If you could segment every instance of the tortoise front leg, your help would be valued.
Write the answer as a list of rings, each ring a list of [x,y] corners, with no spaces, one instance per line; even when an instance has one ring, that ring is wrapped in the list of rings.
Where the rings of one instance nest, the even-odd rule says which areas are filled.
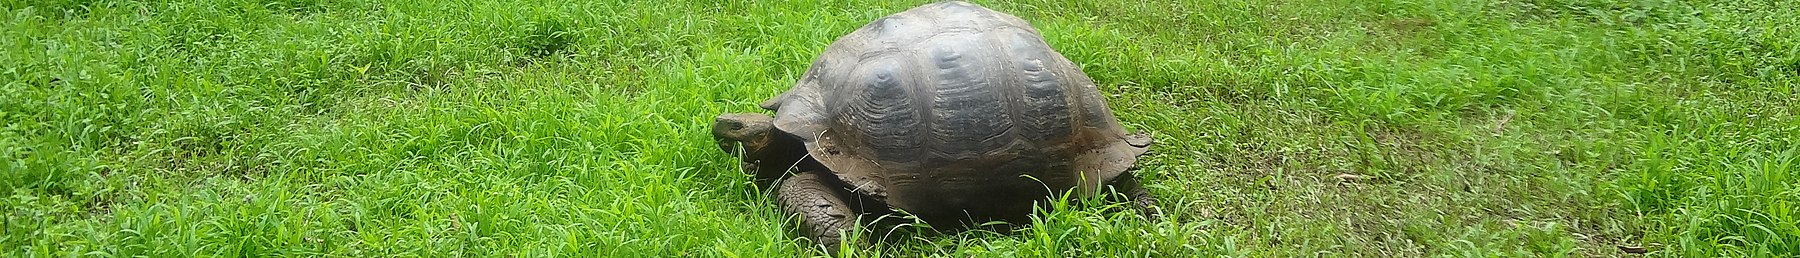
[[[799,232],[825,249],[828,254],[835,257],[840,246],[850,237],[845,234],[857,230],[856,225],[859,213],[851,206],[851,193],[834,185],[824,177],[826,172],[810,171],[802,171],[782,180],[777,190],[779,204],[785,213],[799,220]],[[865,241],[856,241],[855,246],[865,246]]]
[[[1130,173],[1125,173],[1117,177],[1111,184],[1116,191],[1125,194],[1126,199],[1147,218],[1154,220],[1160,220],[1160,210],[1157,206],[1157,198],[1144,188],[1134,174]]]

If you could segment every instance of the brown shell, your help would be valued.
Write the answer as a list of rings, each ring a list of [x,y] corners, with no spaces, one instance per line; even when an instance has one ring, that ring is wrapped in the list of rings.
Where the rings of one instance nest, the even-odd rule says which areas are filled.
[[[1089,77],[1048,45],[1034,28],[1019,18],[968,3],[946,2],[921,6],[874,21],[834,41],[790,91],[764,103],[764,107],[777,110],[775,127],[804,141],[809,154],[860,193],[876,197],[893,206],[926,218],[947,216],[1014,220],[1031,213],[1032,203],[1066,190],[1080,188],[1085,195],[1129,169],[1151,141],[1146,135],[1128,135]]]

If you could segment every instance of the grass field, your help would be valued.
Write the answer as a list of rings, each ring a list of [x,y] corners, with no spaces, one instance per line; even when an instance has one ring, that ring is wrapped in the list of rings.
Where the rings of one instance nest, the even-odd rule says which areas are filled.
[[[0,257],[472,256],[783,257],[814,254],[788,228],[772,202],[713,144],[707,129],[716,113],[757,111],[755,104],[786,89],[827,43],[870,20],[922,3],[791,1],[751,4],[692,1],[599,2],[403,0],[0,0],[0,213]],[[1555,0],[1222,1],[979,1],[1033,22],[1057,48],[1095,79],[1126,126],[1159,138],[1140,171],[1173,220],[1151,221],[1098,206],[1041,213],[1042,222],[1014,235],[974,232],[924,238],[852,254],[858,256],[1030,257],[1631,256],[1625,248],[1671,257],[1790,257],[1800,255],[1800,88],[1800,1]]]

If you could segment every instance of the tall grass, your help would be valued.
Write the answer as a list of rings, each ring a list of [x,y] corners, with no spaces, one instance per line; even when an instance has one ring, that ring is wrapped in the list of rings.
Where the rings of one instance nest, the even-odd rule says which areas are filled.
[[[776,257],[818,254],[788,230],[788,222],[706,134],[713,114],[754,111],[755,104],[786,89],[826,44],[864,23],[923,1],[629,2],[306,0],[78,0],[6,1],[0,19],[0,244],[7,256],[626,256]],[[1039,222],[1017,234],[973,232],[928,237],[851,253],[855,256],[1040,257],[1103,256],[1628,256],[1627,250],[1674,257],[1775,257],[1800,255],[1800,143],[1800,92],[1800,16],[1793,1],[1553,0],[1505,1],[1302,1],[978,1],[1029,20],[1097,82],[1128,127],[1155,134],[1159,142],[1139,170],[1174,220],[1147,221],[1109,207],[1072,206],[1038,214]]]

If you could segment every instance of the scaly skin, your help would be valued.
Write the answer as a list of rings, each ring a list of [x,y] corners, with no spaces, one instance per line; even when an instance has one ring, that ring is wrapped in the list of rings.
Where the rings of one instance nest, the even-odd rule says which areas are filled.
[[[823,247],[826,252],[835,257],[840,246],[848,240],[845,234],[857,229],[859,216],[866,213],[858,210],[859,199],[843,188],[826,171],[812,170],[803,170],[788,176],[787,171],[800,165],[805,153],[797,140],[785,138],[774,130],[771,117],[762,114],[746,113],[721,114],[714,122],[713,134],[721,150],[738,155],[746,172],[753,173],[759,186],[766,188],[777,182],[776,189],[777,201],[784,213],[797,219],[799,232]],[[852,244],[862,247],[869,242],[860,240]]]
[[[860,214],[852,205],[852,194],[840,188],[819,171],[804,171],[782,180],[777,191],[778,202],[784,212],[796,218],[800,232],[819,245],[831,256],[837,256],[838,249],[849,240],[847,234],[857,229]],[[860,247],[867,245],[867,241],[858,240],[850,244]]]

